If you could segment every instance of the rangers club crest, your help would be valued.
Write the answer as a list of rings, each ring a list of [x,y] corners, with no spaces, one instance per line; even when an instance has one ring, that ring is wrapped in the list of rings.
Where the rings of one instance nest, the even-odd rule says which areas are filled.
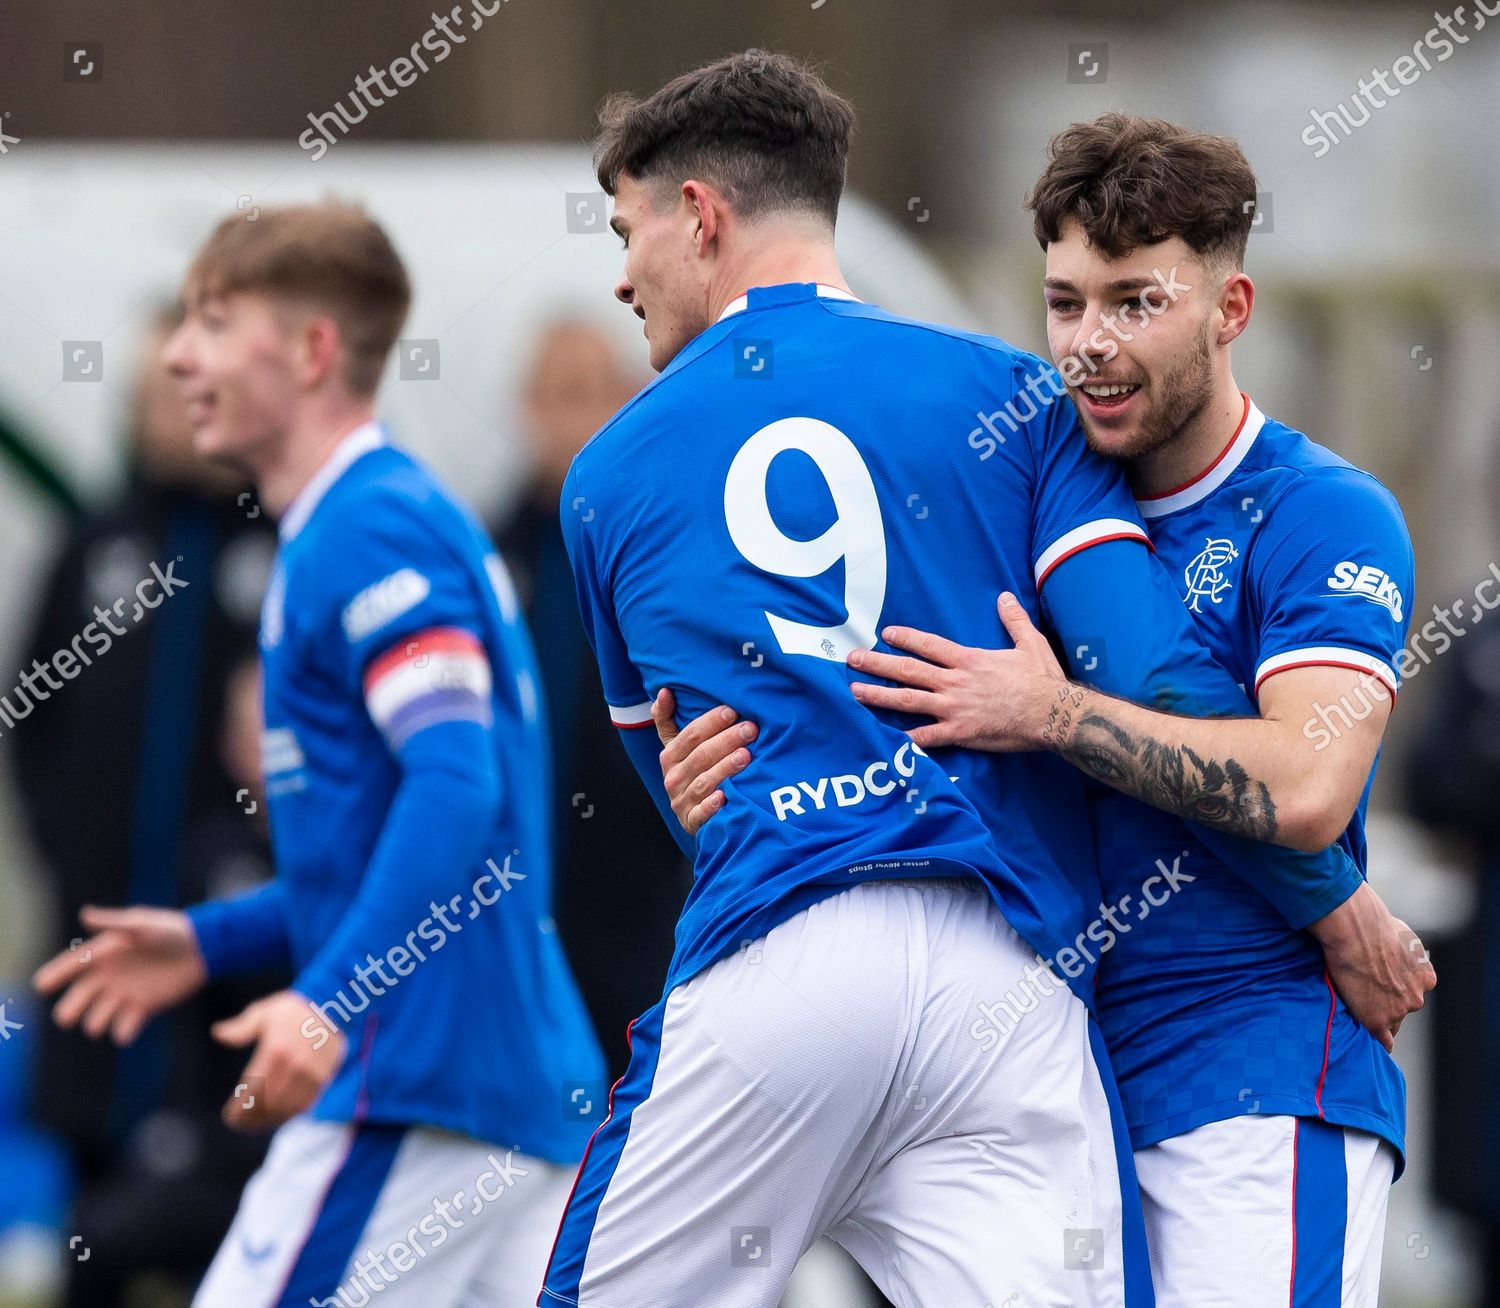
[[[1230,540],[1223,538],[1206,538],[1205,548],[1188,564],[1184,571],[1189,609],[1195,612],[1201,612],[1199,600],[1205,596],[1216,604],[1220,603],[1224,592],[1232,587],[1223,572],[1238,556],[1238,551]]]

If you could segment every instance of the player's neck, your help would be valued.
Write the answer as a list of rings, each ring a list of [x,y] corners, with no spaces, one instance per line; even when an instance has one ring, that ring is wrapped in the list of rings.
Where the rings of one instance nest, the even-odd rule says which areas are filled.
[[[845,291],[850,291],[838,263],[831,238],[811,239],[798,231],[781,234],[770,233],[758,238],[742,257],[731,262],[715,280],[710,305],[710,321],[716,321],[728,305],[751,289],[792,283],[819,283]]]
[[[1139,497],[1163,495],[1196,480],[1218,459],[1232,440],[1244,417],[1245,401],[1231,374],[1226,373],[1203,406],[1186,425],[1162,445],[1128,463],[1128,477],[1133,493]]]
[[[275,452],[253,470],[259,501],[273,517],[280,517],[325,464],[345,437],[375,417],[373,403],[365,402],[339,408],[306,420],[288,430]]]

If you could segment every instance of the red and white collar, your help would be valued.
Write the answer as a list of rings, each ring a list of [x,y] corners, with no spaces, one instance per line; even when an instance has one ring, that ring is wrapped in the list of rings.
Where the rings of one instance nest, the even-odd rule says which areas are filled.
[[[1242,392],[1244,408],[1240,422],[1230,440],[1210,464],[1188,481],[1177,487],[1153,496],[1137,497],[1136,504],[1143,516],[1148,519],[1158,518],[1201,502],[1221,486],[1244,460],[1264,424],[1265,417],[1248,395]]]
[[[372,420],[359,426],[342,438],[328,457],[294,499],[280,520],[278,531],[282,541],[290,541],[303,529],[319,502],[346,470],[362,456],[384,444],[384,435],[378,423]]]
[[[817,297],[858,302],[860,298],[847,291],[821,283],[815,283]],[[748,291],[733,299],[723,310],[715,322],[721,322],[726,318],[746,309],[748,305]]]

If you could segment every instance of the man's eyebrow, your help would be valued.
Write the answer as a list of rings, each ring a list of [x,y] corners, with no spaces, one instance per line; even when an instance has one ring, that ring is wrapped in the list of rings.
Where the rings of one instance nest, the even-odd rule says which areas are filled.
[[[1102,289],[1105,293],[1116,293],[1140,289],[1157,284],[1157,279],[1154,275],[1118,279],[1105,285]],[[1064,279],[1056,277],[1046,277],[1043,283],[1044,289],[1077,293],[1077,288],[1071,283]]]
[[[617,216],[612,216],[609,221],[609,226],[615,233],[623,239],[626,235],[626,226],[622,220]]]

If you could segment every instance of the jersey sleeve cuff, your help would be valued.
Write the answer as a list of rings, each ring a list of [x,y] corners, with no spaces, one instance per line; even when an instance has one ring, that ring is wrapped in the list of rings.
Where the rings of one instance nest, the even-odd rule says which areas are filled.
[[[353,1023],[353,1016],[344,1000],[341,983],[313,963],[295,978],[290,989],[302,997],[336,1030],[347,1031]],[[344,982],[355,994],[359,994],[359,986],[351,982]],[[366,995],[360,1011],[373,1001]]]
[[[1339,907],[1351,897],[1364,882],[1364,878],[1352,860],[1345,856],[1339,873],[1326,882],[1280,900],[1272,899],[1272,903],[1294,930],[1304,930]]]
[[[278,932],[267,929],[254,910],[242,900],[210,900],[191,906],[184,910],[193,930],[210,980],[285,962],[285,941]]]
[[[638,729],[654,725],[651,712],[653,701],[647,700],[642,702],[622,706],[612,703],[608,704],[611,720],[617,728],[628,730]]]
[[[1384,684],[1394,704],[1399,688],[1399,679],[1394,669],[1383,660],[1357,649],[1333,646],[1312,646],[1285,651],[1262,660],[1256,669],[1254,680],[1254,692],[1257,696],[1263,683],[1277,673],[1297,668],[1319,666],[1339,667],[1362,672],[1376,678]]]
[[[1135,540],[1153,549],[1150,539],[1138,523],[1125,519],[1103,518],[1086,523],[1069,531],[1059,538],[1040,555],[1034,565],[1034,574],[1038,591],[1048,576],[1063,561],[1092,546],[1115,540]]]
[[[229,965],[232,954],[221,905],[209,901],[186,908],[186,915],[192,927],[210,980],[218,979],[233,969]]]

